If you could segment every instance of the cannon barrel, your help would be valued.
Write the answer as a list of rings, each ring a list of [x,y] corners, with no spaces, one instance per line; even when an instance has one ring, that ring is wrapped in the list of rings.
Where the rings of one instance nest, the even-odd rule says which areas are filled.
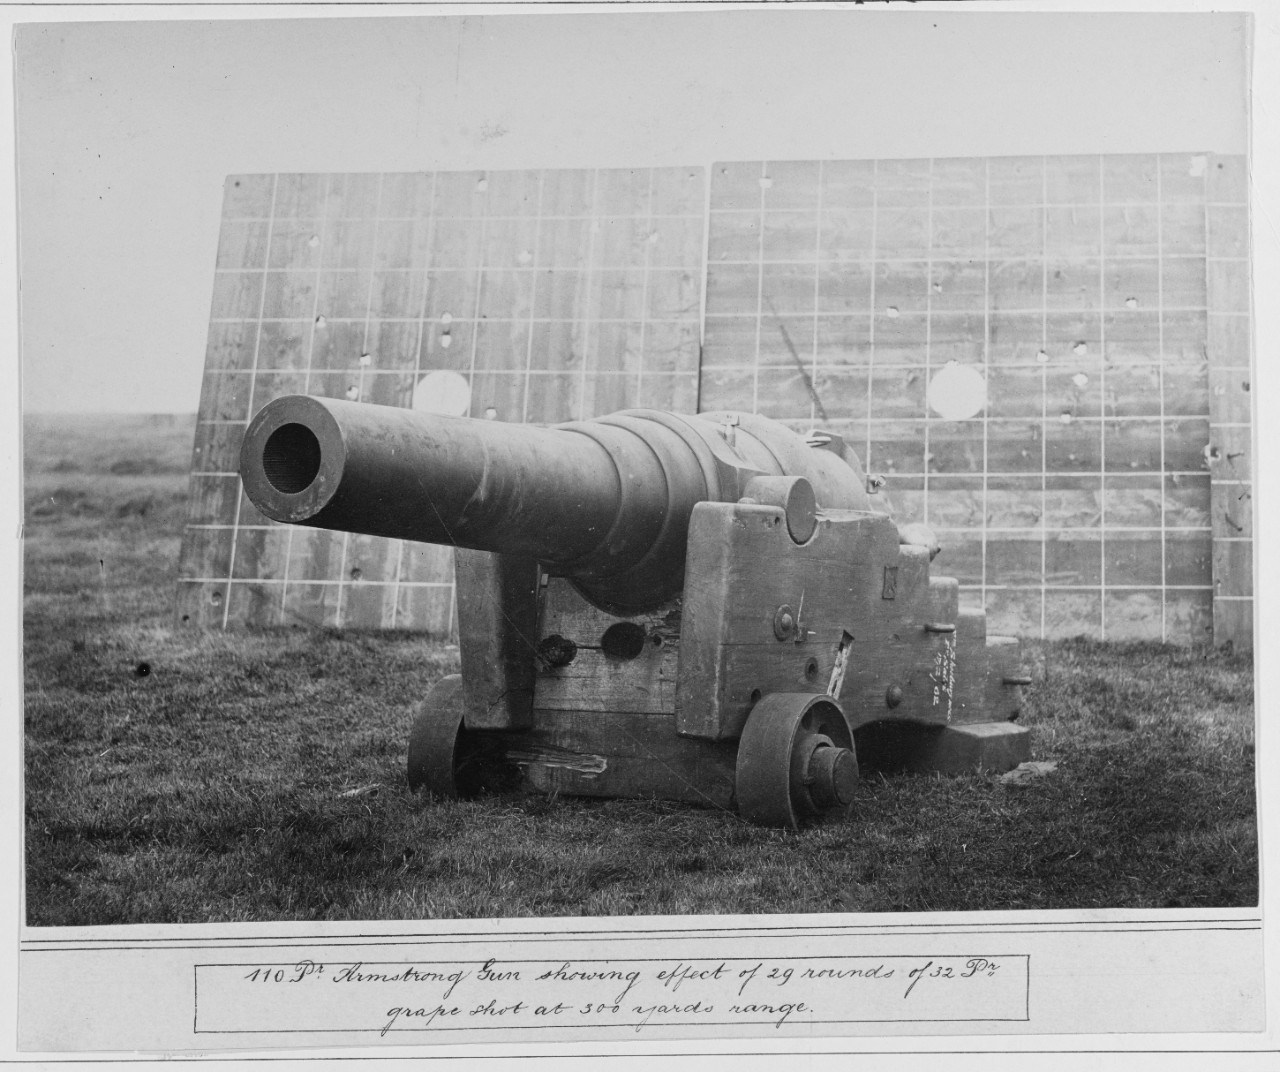
[[[778,488],[756,478],[792,477],[787,489],[806,482],[819,509],[869,509],[865,481],[857,458],[836,435],[811,442],[773,421],[753,415],[706,414],[695,417],[635,409],[591,420],[546,427],[422,413],[393,407],[306,396],[284,396],[271,402],[251,421],[242,446],[240,470],[247,495],[263,514],[276,521],[523,556],[537,560],[551,574],[568,577],[595,603],[622,610],[641,609],[680,593],[689,517],[699,501],[735,501],[757,488]]]

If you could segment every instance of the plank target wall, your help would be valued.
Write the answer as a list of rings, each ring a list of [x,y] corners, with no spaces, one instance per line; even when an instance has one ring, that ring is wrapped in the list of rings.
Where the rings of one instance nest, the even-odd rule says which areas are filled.
[[[1214,632],[1216,641],[1251,648],[1253,635],[1252,386],[1251,298],[1249,253],[1248,170],[1243,157],[1216,158],[1208,172],[1207,239],[1208,340],[1210,436],[1208,458],[1210,470],[1213,537]]]
[[[945,548],[934,569],[959,578],[966,602],[986,605],[992,630],[1046,638],[1068,635],[1250,644],[1251,544],[1247,223],[1243,159],[1187,153],[1166,155],[725,163],[712,166],[701,404],[704,409],[744,409],[783,419],[795,427],[831,426],[857,444],[870,472],[884,475],[897,516],[934,525]],[[950,362],[975,369],[986,383],[980,410],[967,419],[941,419],[925,394],[934,377]]]
[[[191,507],[180,559],[179,620],[202,627],[295,624],[450,631],[453,614],[450,549],[279,525],[262,518],[243,495],[235,468],[244,428],[260,407],[282,393],[307,393],[409,407],[424,375],[441,369],[458,373],[470,387],[469,414],[510,421],[559,422],[636,406],[690,412],[696,409],[706,174],[698,167],[666,169],[236,176],[227,180],[191,482]]]

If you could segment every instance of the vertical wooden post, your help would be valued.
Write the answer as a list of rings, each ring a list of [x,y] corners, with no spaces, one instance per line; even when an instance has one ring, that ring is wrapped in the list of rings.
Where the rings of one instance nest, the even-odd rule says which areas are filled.
[[[538,600],[539,568],[534,560],[459,548],[456,552],[456,583],[459,641],[461,650],[465,722],[468,729],[524,729],[532,726],[538,628]]]
[[[1253,649],[1252,370],[1251,313],[1247,160],[1240,155],[1208,158],[1206,227],[1208,338],[1207,351],[1210,398],[1210,443],[1207,451],[1211,483],[1210,502],[1213,546],[1212,571],[1214,593],[1213,632],[1215,646],[1230,643],[1237,649]]]

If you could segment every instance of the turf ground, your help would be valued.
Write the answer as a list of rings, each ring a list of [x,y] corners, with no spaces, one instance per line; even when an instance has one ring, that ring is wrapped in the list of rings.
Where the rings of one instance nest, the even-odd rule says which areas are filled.
[[[435,679],[457,668],[457,647],[416,635],[282,629],[259,633],[205,634],[175,627],[173,609],[194,418],[32,418],[25,423],[24,631],[27,920],[31,925],[574,915],[1203,907],[1254,906],[1258,896],[1252,665],[1249,656],[1209,650],[1069,640],[1025,646],[1034,679],[1021,720],[1035,731],[1035,758],[1058,764],[1052,773],[1014,786],[989,775],[864,777],[851,817],[793,833],[752,828],[731,814],[660,802],[587,800],[506,794],[462,803],[413,796],[403,784],[404,750],[414,706]]]

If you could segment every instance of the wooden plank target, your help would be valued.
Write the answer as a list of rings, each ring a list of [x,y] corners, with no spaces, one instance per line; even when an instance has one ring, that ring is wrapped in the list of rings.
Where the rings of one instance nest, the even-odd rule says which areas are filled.
[[[1220,548],[1223,537],[1248,545],[1250,434],[1247,226],[1244,158],[1187,153],[1056,157],[723,163],[712,166],[701,406],[760,412],[800,429],[828,426],[858,446],[868,471],[882,476],[899,518],[934,525],[945,548],[934,569],[960,578],[965,605],[986,606],[992,632],[1045,637],[1078,635],[1200,642],[1243,638],[1251,601],[1245,554]],[[935,391],[940,374],[977,385],[973,408],[941,412],[964,401],[958,388]]]
[[[243,429],[263,404],[284,393],[305,393],[513,421],[556,423],[636,406],[691,412],[696,408],[705,187],[702,168],[233,176],[227,180],[191,480],[191,507],[180,560],[179,621],[207,628],[300,624],[451,632],[454,620],[452,549],[271,524],[243,496],[236,470]]]

